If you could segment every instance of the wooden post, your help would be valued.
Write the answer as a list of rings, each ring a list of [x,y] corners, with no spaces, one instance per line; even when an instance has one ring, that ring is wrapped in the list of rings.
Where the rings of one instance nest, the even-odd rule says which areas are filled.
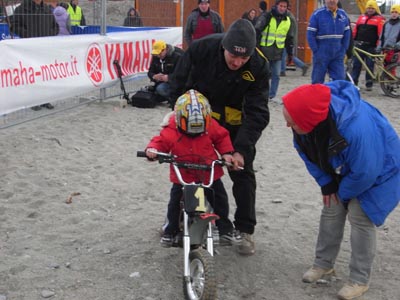
[[[312,52],[308,44],[307,39],[307,28],[309,20],[313,12],[317,7],[317,0],[309,1],[298,1],[298,43],[297,56],[306,63],[312,63]]]
[[[176,26],[178,27],[183,26],[182,22],[181,21],[181,5],[180,1],[184,1],[182,0],[175,2],[176,6],[175,4],[176,10],[175,9],[176,22]]]
[[[225,0],[219,0],[219,13],[222,19],[222,23],[225,24]]]

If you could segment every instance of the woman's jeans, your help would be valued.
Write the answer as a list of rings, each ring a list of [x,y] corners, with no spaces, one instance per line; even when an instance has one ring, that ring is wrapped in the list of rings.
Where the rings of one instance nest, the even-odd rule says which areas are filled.
[[[376,230],[375,226],[364,213],[357,199],[353,199],[348,203],[347,210],[342,203],[336,204],[332,202],[330,207],[324,206],[321,215],[319,233],[316,248],[316,257],[313,265],[325,269],[333,268],[339,251],[343,236],[346,218],[347,215],[351,226],[350,236],[351,256],[349,265],[350,271],[349,278],[352,282],[365,285],[369,283],[372,265],[376,251]]]

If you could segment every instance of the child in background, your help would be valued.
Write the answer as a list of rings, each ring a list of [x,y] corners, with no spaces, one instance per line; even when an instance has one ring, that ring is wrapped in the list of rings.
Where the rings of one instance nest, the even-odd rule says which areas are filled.
[[[146,149],[146,156],[151,159],[157,157],[152,151],[170,153],[187,162],[209,164],[221,155],[224,160],[233,164],[233,169],[238,168],[234,160],[232,154],[234,150],[227,130],[221,126],[211,116],[211,108],[205,96],[194,90],[190,90],[178,98],[175,105],[174,112],[169,119],[168,123],[161,131],[159,135],[152,138]],[[221,244],[231,244],[236,241],[233,225],[229,218],[229,207],[227,194],[221,178],[224,173],[221,166],[215,165],[214,180],[211,188],[214,192],[214,212],[221,218],[215,222],[219,231]],[[163,247],[171,247],[179,230],[180,200],[182,196],[182,187],[171,165],[170,174],[170,179],[173,184],[171,189],[167,215],[167,222],[160,242]],[[187,182],[198,182],[208,178],[210,171],[202,171],[182,169],[182,177]]]

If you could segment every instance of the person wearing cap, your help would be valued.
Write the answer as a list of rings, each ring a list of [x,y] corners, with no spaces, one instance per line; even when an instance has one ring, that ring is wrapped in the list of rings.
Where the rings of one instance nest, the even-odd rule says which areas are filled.
[[[182,56],[184,52],[182,49],[173,46],[169,44],[162,40],[158,40],[153,43],[151,55],[152,53],[152,57],[149,69],[147,74],[150,80],[155,83],[155,93],[159,95],[166,101],[170,101],[170,89],[169,76],[174,70],[178,61]]]
[[[400,49],[400,4],[395,4],[397,5],[392,5],[390,12],[390,19],[384,23],[382,31],[376,51],[378,53],[382,51],[382,49],[393,48],[398,52]],[[389,63],[394,51],[390,51],[385,58],[385,62]]]
[[[375,0],[369,0],[366,4],[366,13],[361,15],[356,21],[356,25],[353,30],[353,37],[355,46],[371,54],[374,54],[386,19],[382,16]],[[355,85],[358,85],[359,77],[361,72],[362,66],[361,62],[356,57],[353,61],[353,66],[351,76]],[[365,61],[370,70],[373,72],[374,68],[374,60],[362,53],[359,53],[361,58]],[[372,91],[373,79],[369,73],[365,71],[365,83],[367,91]]]
[[[198,7],[191,12],[187,19],[187,20],[184,32],[184,39],[188,46],[195,40],[214,33],[220,33],[224,32],[224,28],[221,16],[215,11],[210,8],[210,0],[198,0]]]
[[[293,48],[295,24],[292,23],[287,11],[289,0],[277,0],[275,6],[272,7],[271,11],[260,16],[257,20],[255,27],[257,35],[257,40],[263,53],[268,59],[270,63],[271,73],[271,83],[269,93],[269,98],[272,100],[276,95],[278,90],[280,77],[282,54],[285,47],[288,55],[288,56],[293,57]]]
[[[335,274],[334,266],[343,236],[347,216],[351,226],[350,233],[351,256],[349,266],[349,281],[338,291],[338,298],[346,300],[358,297],[365,293],[369,287],[372,266],[376,250],[376,226],[381,226],[389,214],[398,205],[400,198],[400,139],[390,122],[374,107],[362,99],[356,87],[348,81],[339,80],[323,84],[307,84],[296,88],[283,96],[283,115],[287,125],[292,129],[294,145],[300,156],[304,161],[308,171],[314,178],[321,189],[323,204],[313,266],[303,276],[303,282],[311,283]]]
[[[307,29],[307,40],[313,54],[312,59],[313,67],[311,77],[311,83],[324,83],[326,74],[327,72],[332,80],[345,80],[345,75],[344,60],[346,51],[349,47],[351,34],[350,21],[346,13],[343,9],[338,8],[338,0],[325,0],[325,6],[317,9],[313,12],[310,18]]]
[[[245,170],[228,172],[233,183],[233,195],[237,206],[234,216],[234,224],[241,242],[236,249],[241,255],[251,255],[255,253],[255,246],[253,236],[256,223],[256,212],[255,208],[256,194],[256,180],[253,167],[256,151],[256,144],[262,132],[269,123],[268,94],[269,82],[269,68],[268,61],[256,48],[256,35],[254,27],[248,20],[240,19],[233,22],[225,34],[214,34],[195,41],[191,44],[179,61],[173,74],[171,83],[172,93],[171,98],[176,99],[188,88],[194,88],[203,94],[209,101],[213,112],[212,116],[229,131],[235,150],[233,156]]]

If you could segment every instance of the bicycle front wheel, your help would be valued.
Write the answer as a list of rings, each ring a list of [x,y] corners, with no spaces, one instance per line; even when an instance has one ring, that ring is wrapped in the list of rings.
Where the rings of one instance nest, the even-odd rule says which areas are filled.
[[[380,77],[380,81],[381,89],[383,90],[384,94],[390,97],[396,98],[400,98],[400,63],[396,62],[386,67],[386,70],[395,77],[397,78],[395,79],[394,79],[390,76],[384,72],[382,73]]]

